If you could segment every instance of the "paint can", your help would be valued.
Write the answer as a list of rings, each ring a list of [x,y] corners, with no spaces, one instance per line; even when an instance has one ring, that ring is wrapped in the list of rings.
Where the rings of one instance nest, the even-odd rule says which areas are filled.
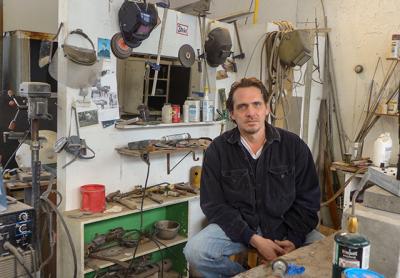
[[[200,122],[200,100],[187,100],[186,99],[185,104],[187,104],[189,108],[188,113],[189,122]]]
[[[391,58],[395,58],[396,59],[400,57],[400,34],[394,34],[392,35],[391,52]]]
[[[172,105],[172,123],[179,123],[180,121],[180,106],[178,105]]]
[[[332,267],[332,278],[341,278],[344,270],[348,268],[354,268],[369,269],[370,245],[369,240],[365,237],[357,233],[352,233],[340,232],[335,235],[334,240],[334,245]]]
[[[206,99],[202,100],[202,121],[205,122],[210,122],[214,120],[214,101]]]

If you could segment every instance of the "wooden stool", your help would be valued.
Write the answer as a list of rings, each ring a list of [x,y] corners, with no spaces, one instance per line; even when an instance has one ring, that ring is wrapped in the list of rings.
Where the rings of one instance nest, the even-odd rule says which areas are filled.
[[[232,255],[230,257],[231,260],[239,263],[242,264],[246,261],[248,267],[251,268],[256,267],[258,264],[258,253],[256,249],[254,248],[250,248],[238,254]]]

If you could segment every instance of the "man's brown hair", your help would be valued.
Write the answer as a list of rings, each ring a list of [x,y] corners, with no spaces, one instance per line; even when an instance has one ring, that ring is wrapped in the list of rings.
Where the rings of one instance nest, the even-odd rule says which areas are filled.
[[[254,87],[258,88],[261,92],[264,101],[267,105],[269,98],[270,94],[268,92],[266,88],[262,82],[256,78],[255,77],[251,77],[249,78],[243,78],[239,81],[234,82],[231,87],[228,98],[226,102],[226,106],[229,112],[232,112],[234,108],[233,97],[234,94],[237,89],[241,88]]]

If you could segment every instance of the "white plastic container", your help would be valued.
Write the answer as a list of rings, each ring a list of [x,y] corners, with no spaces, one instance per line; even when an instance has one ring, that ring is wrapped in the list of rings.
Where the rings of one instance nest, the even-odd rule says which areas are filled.
[[[383,163],[385,167],[389,165],[390,155],[391,157],[392,144],[392,140],[390,136],[390,133],[383,133],[375,140],[374,145],[374,151],[372,159],[374,165],[378,166],[378,167]]]
[[[211,100],[206,99],[202,100],[202,121],[205,122],[210,122],[214,120],[214,102]]]
[[[185,123],[189,122],[189,106],[185,101],[185,104],[183,106],[183,120]]]
[[[185,103],[186,106],[187,104],[189,108],[188,113],[189,122],[200,122],[200,100],[186,100]]]

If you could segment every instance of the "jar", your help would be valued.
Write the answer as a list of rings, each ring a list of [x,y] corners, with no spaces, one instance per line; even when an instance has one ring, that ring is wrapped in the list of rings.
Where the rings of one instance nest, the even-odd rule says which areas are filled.
[[[172,108],[171,104],[167,103],[162,107],[162,122],[167,124],[172,122]]]
[[[393,115],[397,113],[397,100],[391,99],[393,100],[390,100],[387,106],[387,114]]]

